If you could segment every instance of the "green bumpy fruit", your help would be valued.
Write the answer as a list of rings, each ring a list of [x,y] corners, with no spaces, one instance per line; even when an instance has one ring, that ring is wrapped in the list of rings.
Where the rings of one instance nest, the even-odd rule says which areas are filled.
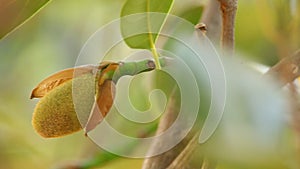
[[[79,131],[86,122],[89,116],[90,111],[94,102],[95,86],[95,77],[91,74],[86,74],[68,81],[55,88],[48,93],[39,101],[34,110],[32,122],[33,126],[38,133],[43,137],[48,138],[59,137]],[[81,119],[79,123],[78,117]],[[72,95],[73,91],[75,93]]]

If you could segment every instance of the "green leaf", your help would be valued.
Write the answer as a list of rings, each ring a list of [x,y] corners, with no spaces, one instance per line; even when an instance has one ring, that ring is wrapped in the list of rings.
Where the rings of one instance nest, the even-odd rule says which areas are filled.
[[[166,17],[170,10],[174,1],[172,0],[127,0],[122,9],[121,14],[122,19],[121,20],[121,31],[127,45],[132,48],[149,49],[153,48],[156,40],[158,36],[157,35],[160,31],[165,21]],[[142,32],[138,35],[137,32]],[[152,13],[156,11],[158,13]],[[157,14],[159,13],[165,13],[163,14]],[[139,14],[137,15],[131,15],[133,14]]]
[[[50,1],[48,0],[2,0],[0,3],[0,39],[2,38],[22,24],[36,13],[44,6]]]
[[[196,6],[198,7],[189,8],[183,12],[180,16],[180,17],[185,19],[192,23],[192,24],[196,25],[199,21],[202,15],[203,10],[203,6]]]
[[[288,168],[285,157],[289,157],[289,163],[294,163],[292,156],[289,137],[288,133],[293,129],[289,127],[289,122],[285,117],[288,113],[288,98],[285,91],[281,90],[277,85],[276,81],[266,78],[262,78],[261,74],[244,64],[240,64],[242,60],[235,60],[231,58],[224,58],[223,63],[225,70],[227,86],[226,97],[226,107],[221,121],[217,129],[210,139],[202,145],[201,153],[205,153],[208,158],[218,159],[218,164],[225,164],[230,168],[239,168],[250,169],[254,168],[275,169]]]

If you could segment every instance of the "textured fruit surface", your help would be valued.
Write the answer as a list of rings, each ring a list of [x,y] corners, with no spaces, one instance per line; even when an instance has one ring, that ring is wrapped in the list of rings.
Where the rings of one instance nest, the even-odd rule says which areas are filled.
[[[36,106],[33,114],[33,118],[32,122],[35,129],[40,135],[47,138],[63,136],[78,131],[82,128],[74,108],[73,97],[72,92],[76,91],[76,98],[80,97],[80,105],[75,105],[79,108],[75,108],[81,110],[81,117],[84,113],[87,119],[94,101],[94,88],[95,82],[94,78],[92,74],[87,74],[68,81],[64,83],[52,90],[43,97],[41,99]],[[75,84],[76,90],[72,90],[73,84]]]

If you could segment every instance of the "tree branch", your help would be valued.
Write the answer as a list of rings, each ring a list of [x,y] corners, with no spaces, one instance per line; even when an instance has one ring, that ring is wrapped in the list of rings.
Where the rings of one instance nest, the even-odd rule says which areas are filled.
[[[299,69],[300,63],[300,50],[297,50],[292,56],[286,57],[284,58],[275,65],[269,69],[267,73],[264,75],[268,76],[272,76],[280,80],[281,84],[281,86],[283,86],[294,81],[294,80],[300,76],[300,67]]]
[[[168,167],[167,169],[181,169],[186,168],[186,166],[191,160],[193,154],[198,144],[198,139],[200,132],[197,132],[192,138],[186,146],[177,157]]]
[[[144,159],[143,169],[164,169],[176,158],[179,153],[183,150],[187,143],[186,138],[170,150],[164,153],[157,156],[152,157]],[[162,117],[158,127],[156,135],[158,135],[162,133],[170,127],[176,119],[177,118],[178,110],[178,105],[180,105],[178,102],[178,98],[176,98],[175,94],[178,88],[174,88],[171,95],[167,106],[166,111]],[[153,143],[148,152],[150,153],[153,152],[160,150],[166,143],[167,145],[169,141],[158,138]],[[178,132],[174,132],[174,134],[178,134],[180,133],[180,129],[178,127]]]
[[[237,0],[210,0],[209,5],[205,11],[202,18],[202,22],[207,25],[208,29],[207,35],[215,41],[219,40],[218,32],[220,32],[220,14],[215,12],[220,10],[217,8],[221,9],[222,18],[223,18],[222,40],[222,44],[223,50],[227,50],[229,54],[234,54],[234,29],[235,17],[237,6]],[[170,169],[179,168],[186,168],[197,144],[197,134],[191,133],[177,145],[172,149],[158,156],[153,157],[145,159],[143,166],[143,169],[163,169],[169,166]],[[157,134],[159,134],[164,131],[173,123],[176,118],[177,110],[175,110],[176,100],[172,96],[170,100],[167,107],[167,111],[160,122]],[[150,148],[149,152],[154,151],[160,148],[163,144],[166,144],[167,140],[158,140],[153,143],[153,147]],[[219,5],[218,1],[221,3]]]
[[[296,135],[296,150],[297,148],[299,154],[298,157],[299,159],[300,155],[300,126],[299,122],[300,120],[300,116],[299,111],[300,113],[299,98],[297,88],[294,83],[292,83],[294,80],[300,76],[300,72],[299,68],[300,64],[300,50],[297,50],[292,56],[286,57],[284,58],[271,68],[269,70],[265,75],[266,76],[271,76],[279,80],[281,86],[286,86],[284,85],[291,84],[288,86],[290,90],[290,95],[291,119],[292,127],[294,128]]]
[[[235,23],[235,19],[237,7],[237,0],[217,0],[220,2],[220,6],[222,17],[222,33],[221,44],[224,54],[231,55],[235,54],[234,53],[234,41]]]
[[[209,39],[216,43],[216,42],[219,43],[220,42],[221,28],[221,21],[222,21],[220,9],[220,3],[216,0],[210,0],[206,6],[205,7],[200,22],[204,23],[207,27],[207,29],[208,29],[206,34]]]

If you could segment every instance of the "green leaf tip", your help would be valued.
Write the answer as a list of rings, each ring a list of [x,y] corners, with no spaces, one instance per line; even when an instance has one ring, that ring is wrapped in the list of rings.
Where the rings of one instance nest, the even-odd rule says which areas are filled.
[[[122,35],[127,45],[132,48],[147,49],[151,50],[156,45],[154,45],[161,30],[165,22],[166,17],[170,10],[173,4],[173,0],[127,0],[123,6],[121,13],[121,29]]]

